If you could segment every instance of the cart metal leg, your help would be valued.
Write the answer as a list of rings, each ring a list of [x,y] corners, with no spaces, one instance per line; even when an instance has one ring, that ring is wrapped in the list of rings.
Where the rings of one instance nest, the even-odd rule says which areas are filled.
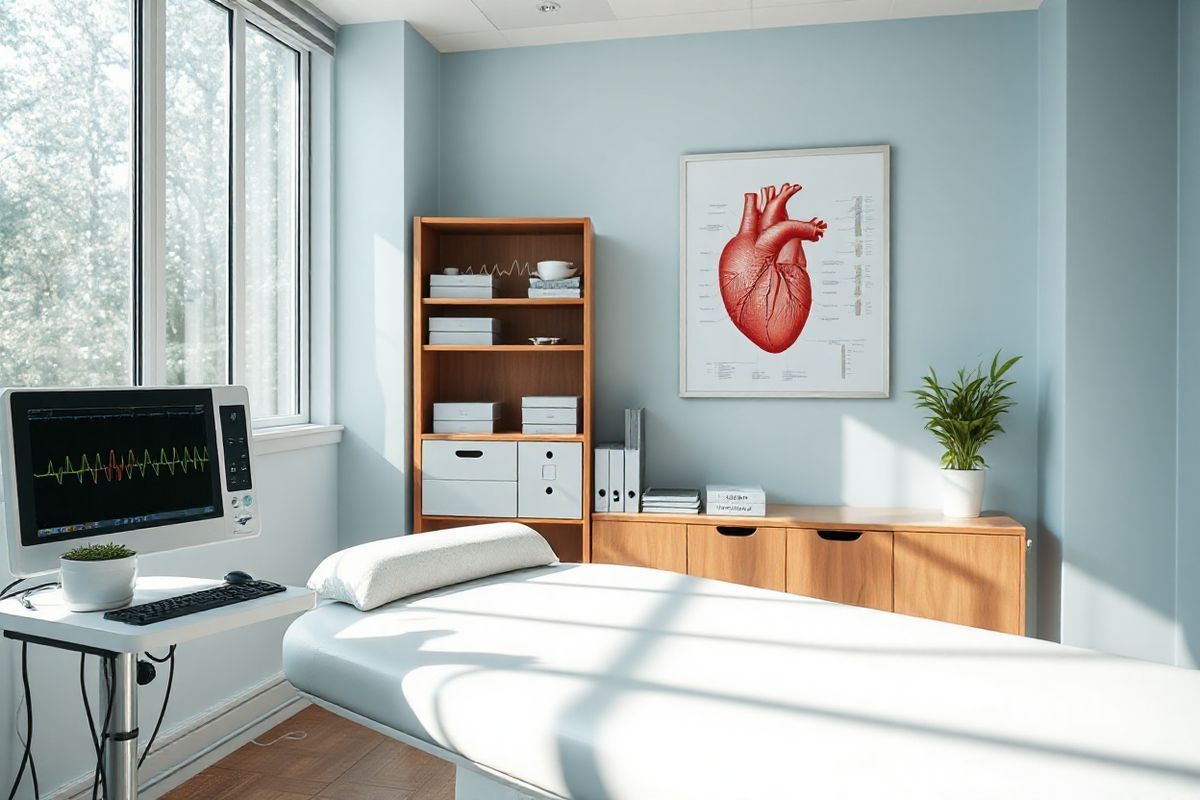
[[[110,702],[112,710],[106,730],[105,771],[107,790],[106,794],[107,800],[136,800],[138,793],[137,766],[138,725],[137,704],[137,661],[135,653],[120,653],[111,659],[112,675],[105,669],[105,696],[101,707],[106,713]]]

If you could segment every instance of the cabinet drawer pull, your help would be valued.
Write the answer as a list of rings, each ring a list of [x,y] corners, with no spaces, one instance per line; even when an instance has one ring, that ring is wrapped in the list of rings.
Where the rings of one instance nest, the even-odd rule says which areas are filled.
[[[755,534],[758,529],[754,527],[734,526],[721,525],[716,527],[717,532],[724,536],[746,537]]]
[[[483,450],[455,450],[455,456],[459,458],[466,458],[475,459],[483,457]]]
[[[862,531],[828,530],[819,530],[817,533],[821,539],[828,541],[845,542],[850,542],[857,541],[862,535]]]

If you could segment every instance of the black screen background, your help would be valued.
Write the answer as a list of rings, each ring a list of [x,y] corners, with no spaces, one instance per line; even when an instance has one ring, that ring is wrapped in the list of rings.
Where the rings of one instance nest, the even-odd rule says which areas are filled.
[[[210,389],[196,390],[41,392],[16,393],[11,399],[22,536],[25,545],[110,534],[126,530],[215,517],[222,515],[217,446]],[[64,474],[61,486],[55,478],[35,478],[34,474],[46,472],[50,464],[61,470],[69,457],[73,468],[79,468],[84,454],[94,466],[97,455],[107,465],[112,450],[117,461],[128,460],[130,449],[140,464],[148,450],[152,460],[183,455],[184,449],[207,452],[208,462],[204,469],[161,469],[157,476],[153,469],[127,471],[120,480],[101,472],[95,481],[89,472],[82,477]],[[100,527],[39,537],[42,529],[200,509],[186,518],[110,523]]]

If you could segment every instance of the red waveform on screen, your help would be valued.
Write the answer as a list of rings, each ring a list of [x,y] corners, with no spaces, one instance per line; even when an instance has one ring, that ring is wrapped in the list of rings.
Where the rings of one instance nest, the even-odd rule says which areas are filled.
[[[172,477],[178,472],[203,471],[207,468],[210,458],[206,447],[183,448],[182,453],[173,447],[169,456],[163,447],[158,457],[152,457],[147,448],[140,459],[131,448],[124,456],[119,457],[115,450],[110,450],[106,460],[98,453],[91,459],[85,452],[76,466],[69,457],[64,458],[62,466],[56,466],[53,460],[48,462],[46,470],[32,476],[38,479],[54,479],[61,486],[67,478],[77,479],[81,484],[89,477],[95,485],[102,480],[112,482],[137,477],[144,477],[151,471],[157,478],[165,472]]]

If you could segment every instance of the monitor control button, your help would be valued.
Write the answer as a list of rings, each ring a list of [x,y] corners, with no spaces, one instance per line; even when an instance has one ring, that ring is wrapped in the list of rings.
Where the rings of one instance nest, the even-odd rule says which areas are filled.
[[[246,494],[242,499],[242,504],[248,508],[253,505],[253,499],[252,495]]]
[[[238,497],[232,497],[231,500],[231,504],[233,508],[238,508],[240,504],[240,501]]]

